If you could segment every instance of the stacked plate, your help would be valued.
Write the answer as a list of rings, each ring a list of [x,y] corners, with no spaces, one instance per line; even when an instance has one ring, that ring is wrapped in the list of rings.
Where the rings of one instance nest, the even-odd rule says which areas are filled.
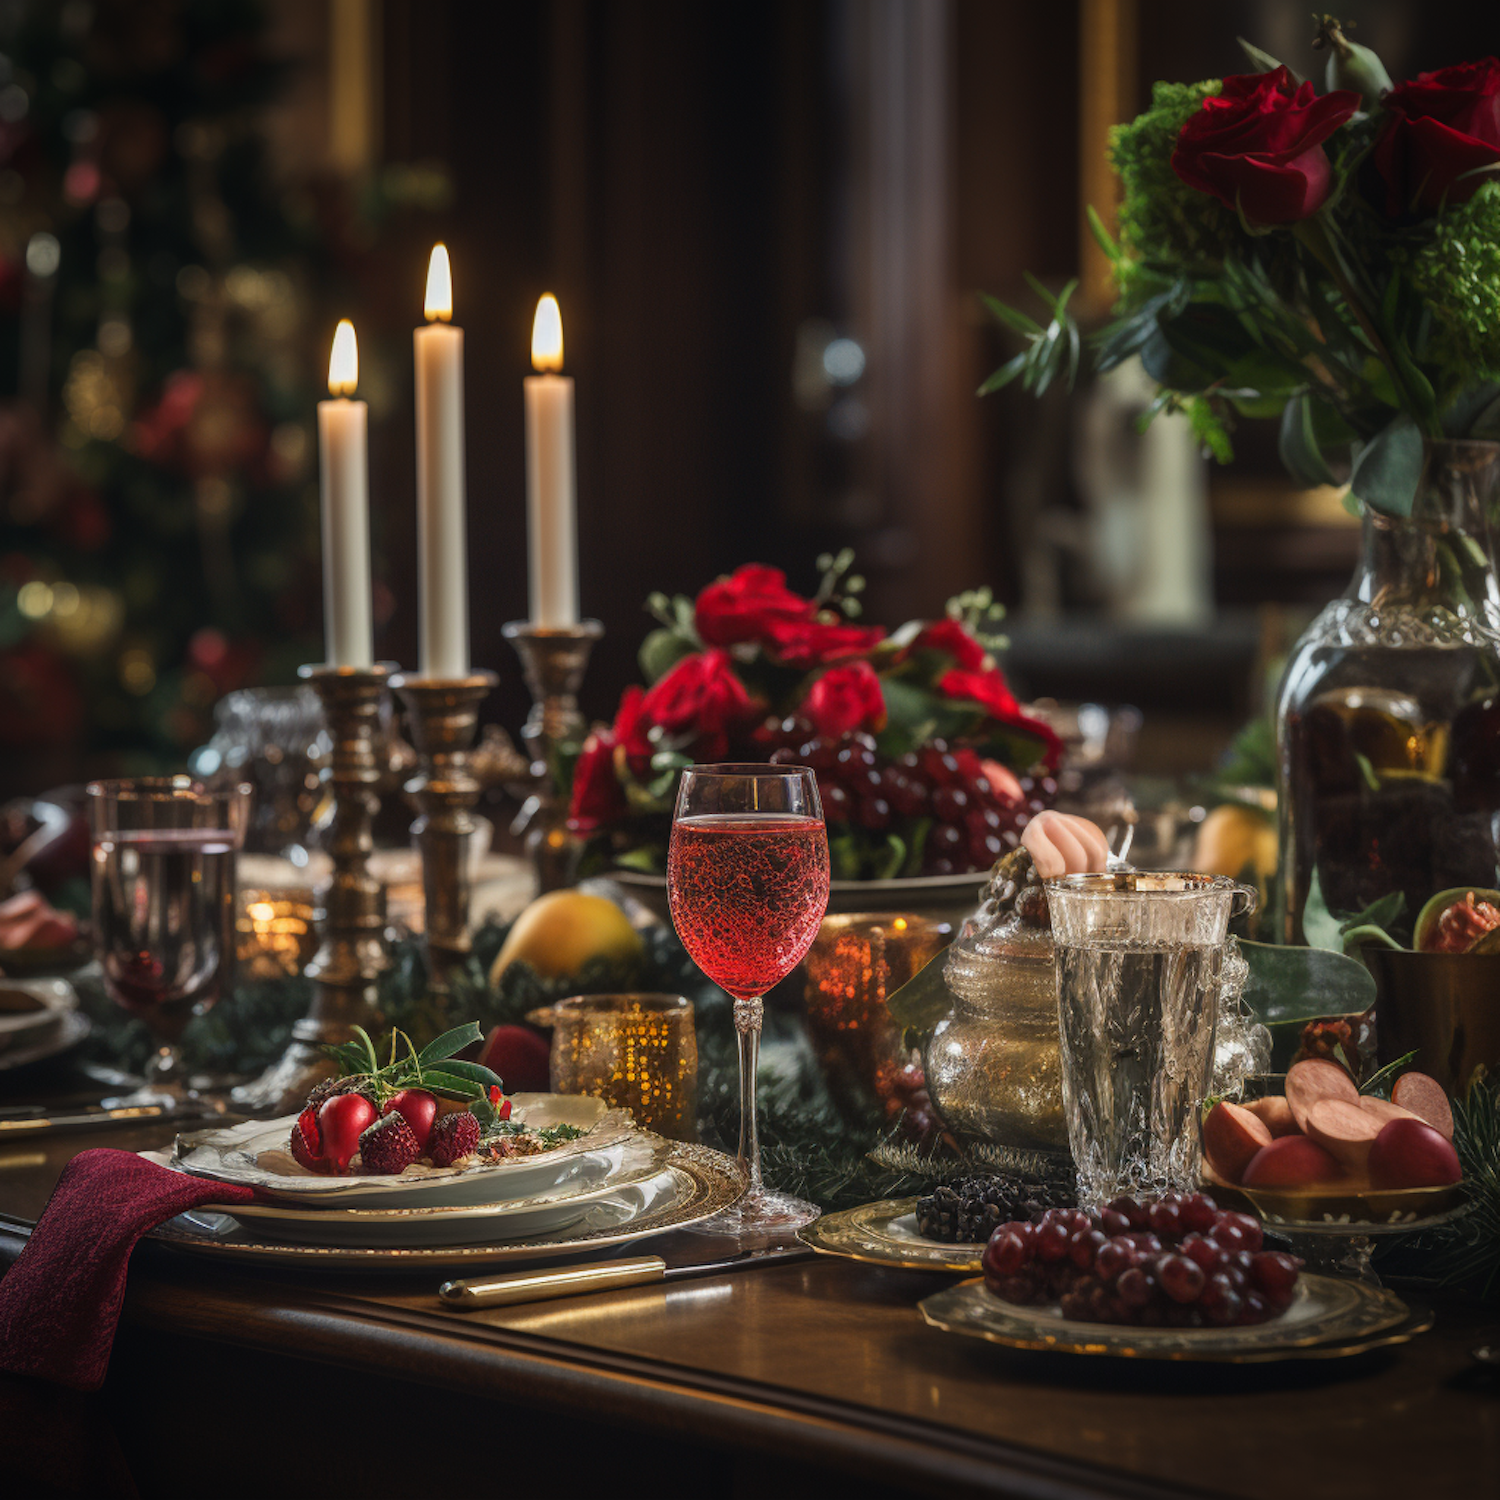
[[[89,1022],[79,1013],[77,996],[71,985],[60,979],[50,978],[25,981],[0,979],[0,1071],[10,1070],[58,1054],[80,1041],[89,1032]]]
[[[294,1117],[180,1135],[170,1155],[151,1158],[188,1173],[255,1189],[257,1200],[249,1205],[210,1206],[179,1217],[156,1236],[181,1248],[258,1261],[318,1263],[332,1268],[386,1270],[408,1265],[433,1269],[532,1260],[598,1250],[700,1222],[734,1203],[746,1185],[738,1164],[712,1150],[670,1142],[634,1126],[628,1114],[587,1096],[516,1094],[512,1117],[535,1129],[569,1124],[583,1133],[566,1143],[534,1155],[445,1169],[417,1164],[398,1176],[362,1174],[328,1178],[300,1168],[286,1149]]]

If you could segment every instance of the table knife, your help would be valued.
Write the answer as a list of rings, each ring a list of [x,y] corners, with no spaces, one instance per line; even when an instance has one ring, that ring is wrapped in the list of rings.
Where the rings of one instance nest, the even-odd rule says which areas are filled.
[[[0,1138],[35,1137],[46,1134],[126,1124],[165,1122],[194,1123],[211,1117],[200,1111],[181,1111],[159,1105],[61,1110],[50,1113],[42,1105],[0,1110]]]
[[[752,1252],[714,1261],[670,1266],[660,1256],[646,1256],[448,1281],[440,1286],[438,1296],[451,1306],[464,1309],[506,1306],[722,1273],[806,1257],[813,1253],[798,1244]]]

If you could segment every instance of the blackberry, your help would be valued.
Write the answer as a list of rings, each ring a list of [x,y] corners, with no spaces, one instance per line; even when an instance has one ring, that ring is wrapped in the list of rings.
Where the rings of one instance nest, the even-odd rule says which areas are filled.
[[[1005,1223],[1032,1220],[1050,1208],[1075,1206],[1076,1196],[1066,1182],[1029,1180],[1012,1174],[986,1174],[955,1183],[938,1185],[932,1193],[919,1199],[916,1210],[918,1230],[923,1237],[945,1243],[986,1243],[995,1228]]]

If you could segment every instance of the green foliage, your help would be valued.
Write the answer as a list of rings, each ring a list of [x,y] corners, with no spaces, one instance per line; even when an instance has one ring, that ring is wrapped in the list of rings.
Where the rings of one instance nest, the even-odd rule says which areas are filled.
[[[1182,126],[1201,106],[1204,99],[1219,94],[1222,85],[1218,79],[1191,85],[1160,82],[1153,87],[1151,107],[1131,122],[1114,127],[1110,134],[1110,160],[1121,181],[1123,195],[1118,218],[1121,255],[1115,266],[1122,307],[1128,309],[1160,290],[1160,278],[1183,272],[1207,274],[1228,255],[1243,248],[1248,240],[1235,215],[1214,199],[1182,182],[1169,162]]]
[[[1468,203],[1448,209],[1436,217],[1424,244],[1410,257],[1409,278],[1434,322],[1433,353],[1437,362],[1452,362],[1458,373],[1458,383],[1466,386],[1500,374],[1500,182],[1486,182]]]

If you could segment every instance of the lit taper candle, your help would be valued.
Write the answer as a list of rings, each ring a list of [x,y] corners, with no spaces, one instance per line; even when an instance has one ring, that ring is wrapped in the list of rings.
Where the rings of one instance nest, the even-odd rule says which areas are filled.
[[[531,623],[543,628],[572,627],[578,624],[574,409],[574,381],[562,375],[563,339],[560,311],[555,298],[549,293],[540,299],[534,321],[531,356],[536,374],[524,380],[528,470],[528,526]]]
[[[427,325],[414,331],[416,386],[418,535],[420,619],[419,645],[420,675],[432,678],[461,678],[469,673],[465,501],[463,370],[463,331],[451,324],[453,302],[450,263],[445,245],[436,245],[429,263],[424,308]]]
[[[358,376],[357,341],[352,323],[346,319],[338,323],[331,351],[328,382],[331,399],[318,402],[326,663],[369,670],[373,663],[367,445],[367,402],[352,399]]]

